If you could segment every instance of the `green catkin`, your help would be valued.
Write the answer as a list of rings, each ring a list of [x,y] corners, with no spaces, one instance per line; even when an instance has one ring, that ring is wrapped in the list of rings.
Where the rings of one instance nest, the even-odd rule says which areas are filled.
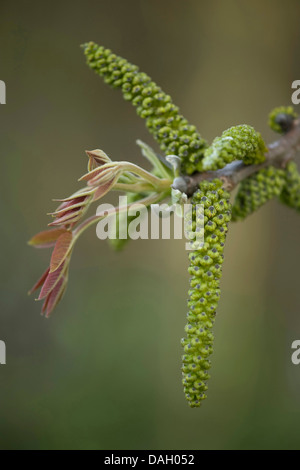
[[[222,183],[219,179],[211,182],[203,181],[200,185],[200,189],[194,194],[191,202],[193,206],[204,205],[204,213],[199,215],[204,221],[204,243],[202,248],[189,253],[190,266],[188,271],[191,275],[188,305],[187,324],[185,328],[186,336],[182,341],[184,352],[182,359],[183,384],[186,397],[191,407],[199,407],[202,401],[206,397],[205,392],[207,388],[206,382],[209,378],[208,371],[210,367],[210,357],[213,351],[213,337],[212,329],[215,319],[217,306],[220,295],[220,282],[222,267],[224,246],[229,223],[231,216],[231,206],[229,202],[229,194],[222,189]],[[194,231],[196,228],[197,218],[194,213],[192,223]]]
[[[203,170],[216,170],[221,168],[235,160],[242,160],[246,164],[255,164],[262,163],[265,159],[265,152],[267,152],[267,148],[260,134],[252,127],[248,125],[238,125],[230,128],[222,133],[221,137],[216,137],[210,147],[205,150],[204,157],[202,164]]]
[[[291,160],[287,165],[285,171],[285,182],[283,188],[279,198],[281,202],[290,207],[300,212],[300,175],[296,163]]]
[[[138,115],[146,120],[146,125],[149,131],[154,137],[166,155],[170,154],[174,154],[180,157],[182,162],[182,173],[191,174],[197,170],[201,170],[201,162],[207,143],[202,138],[195,126],[189,124],[187,120],[179,113],[179,108],[173,104],[171,97],[163,92],[160,87],[155,84],[147,74],[140,72],[137,66],[131,64],[126,60],[114,54],[108,49],[91,42],[84,45],[84,50],[87,60],[87,64],[98,74],[104,78],[104,81],[113,87],[121,88],[124,98],[132,103],[136,108]]]
[[[128,228],[131,221],[136,218],[133,216],[129,216],[127,211],[116,214],[116,232],[115,234],[116,238],[109,238],[108,240],[111,247],[116,251],[120,251],[123,249],[130,239],[128,232]],[[142,199],[145,195],[138,193],[127,193],[127,203],[130,204],[138,201]],[[127,227],[127,238],[123,239],[119,238],[120,232],[120,226]],[[122,230],[123,233],[126,230]]]
[[[268,123],[271,129],[275,132],[281,134],[285,134],[289,129],[293,122],[298,116],[294,110],[292,106],[284,107],[286,106],[282,106],[276,108],[269,113]]]
[[[257,210],[268,201],[274,197],[280,195],[284,186],[284,170],[278,169],[272,166],[270,166],[260,170],[256,173],[241,182],[232,208],[232,220],[235,221],[243,219]]]

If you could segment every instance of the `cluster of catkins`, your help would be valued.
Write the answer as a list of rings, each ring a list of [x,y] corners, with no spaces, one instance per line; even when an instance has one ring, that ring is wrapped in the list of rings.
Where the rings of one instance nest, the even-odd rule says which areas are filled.
[[[276,196],[284,203],[300,211],[300,176],[294,162],[288,162],[285,168],[264,165],[268,150],[260,134],[250,125],[239,125],[226,130],[209,145],[202,138],[196,128],[181,115],[178,107],[173,104],[171,97],[163,92],[151,79],[147,74],[140,72],[139,68],[108,50],[91,42],[83,45],[88,65],[110,85],[121,89],[125,99],[131,101],[137,110],[137,114],[146,120],[146,125],[166,155],[174,154],[181,158],[181,171],[184,176],[197,172],[218,170],[236,160],[240,160],[246,165],[261,164],[255,173],[240,183],[237,194],[232,206],[229,201],[229,194],[223,189],[221,180],[202,181],[191,199],[192,206],[204,205],[204,213],[197,216],[197,211],[193,212],[191,222],[194,230],[201,217],[204,225],[204,245],[189,253],[190,266],[189,271],[191,276],[189,293],[186,338],[182,340],[184,350],[182,370],[185,395],[191,407],[198,407],[206,396],[208,373],[210,366],[209,358],[213,351],[213,336],[212,329],[220,296],[220,281],[222,268],[224,245],[230,219],[235,220],[243,219],[259,208],[266,202]],[[290,130],[297,115],[291,107],[276,108],[269,116],[269,125],[276,132],[283,134]],[[125,242],[117,240],[113,242],[118,249]],[[140,195],[132,195],[132,200],[137,200]]]
[[[232,220],[236,221],[241,220],[253,213],[268,201],[277,196],[285,204],[295,209],[299,210],[300,206],[300,176],[296,165],[293,161],[289,161],[285,168],[279,168],[272,166],[268,166],[259,170],[251,176],[242,181],[239,186],[237,194],[234,201],[232,215]],[[283,134],[289,130],[294,120],[297,116],[292,107],[282,107],[284,106],[273,109],[269,116],[269,125],[275,132]]]

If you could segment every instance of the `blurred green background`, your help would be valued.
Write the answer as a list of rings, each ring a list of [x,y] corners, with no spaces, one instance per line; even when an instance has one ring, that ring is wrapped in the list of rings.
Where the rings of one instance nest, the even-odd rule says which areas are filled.
[[[132,241],[121,255],[111,252],[107,244],[97,239],[94,227],[84,234],[73,255],[69,285],[65,298],[48,322],[39,315],[40,305],[25,294],[48,264],[49,251],[35,251],[25,243],[33,234],[45,228],[50,218],[45,214],[56,208],[51,198],[67,196],[79,188],[77,179],[86,169],[85,149],[102,148],[115,160],[125,159],[144,164],[134,141],[139,138],[153,146],[153,140],[130,104],[124,102],[119,91],[110,89],[86,67],[80,44],[91,39],[108,47],[137,64],[170,94],[185,116],[210,140],[229,126],[244,123],[254,125],[269,142],[274,138],[266,123],[269,111],[275,106],[290,103],[292,81],[300,78],[300,5],[298,0],[211,1],[189,0],[25,1],[0,1],[0,78],[7,84],[7,104],[0,106],[1,192],[1,293],[0,338],[7,344],[7,366],[0,366],[0,449],[279,449],[300,448],[300,368],[291,363],[291,342],[300,338],[299,240],[300,216],[274,201],[243,223],[231,226],[226,252],[221,300],[215,329],[216,339],[208,398],[201,409],[188,409],[181,386],[181,339],[185,323],[188,277],[184,241]]]

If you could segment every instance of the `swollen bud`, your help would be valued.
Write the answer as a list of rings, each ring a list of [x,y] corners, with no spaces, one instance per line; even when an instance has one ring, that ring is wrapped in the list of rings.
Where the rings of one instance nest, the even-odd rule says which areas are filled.
[[[276,132],[280,134],[284,134],[291,130],[293,126],[294,122],[297,117],[297,113],[294,110],[292,106],[284,107],[286,106],[282,106],[274,109],[269,115],[268,123],[271,129]]]
[[[246,165],[262,163],[265,159],[265,153],[267,152],[267,148],[260,134],[252,127],[248,125],[238,125],[230,128],[222,133],[221,137],[215,138],[211,146],[205,150],[202,166],[204,170],[216,170],[221,168],[235,160],[242,160]]]

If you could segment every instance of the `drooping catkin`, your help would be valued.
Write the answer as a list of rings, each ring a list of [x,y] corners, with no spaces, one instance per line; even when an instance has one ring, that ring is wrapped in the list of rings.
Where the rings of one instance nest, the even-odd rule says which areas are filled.
[[[121,88],[124,98],[132,103],[136,108],[138,115],[146,120],[146,125],[166,155],[170,154],[174,154],[180,157],[182,162],[182,172],[189,174],[201,169],[201,162],[207,143],[202,138],[195,126],[189,124],[187,120],[180,114],[178,107],[174,105],[170,96],[163,92],[161,88],[153,82],[147,74],[140,72],[137,66],[131,64],[126,60],[116,55],[110,50],[91,42],[83,46],[87,60],[87,64],[98,74],[104,78],[104,81],[113,87]]]
[[[300,175],[298,170],[297,165],[294,161],[290,161],[287,165],[284,173],[285,179],[283,188],[281,193],[279,197],[280,201],[290,207],[300,212]]]
[[[185,353],[182,358],[183,363],[182,367],[184,391],[190,407],[198,407],[206,397],[205,393],[207,386],[206,382],[209,378],[208,371],[210,367],[210,357],[213,351],[213,337],[212,329],[215,319],[217,307],[220,295],[220,282],[222,267],[224,246],[229,223],[231,216],[231,207],[228,193],[222,189],[222,183],[219,179],[211,182],[203,181],[200,185],[200,189],[193,195],[192,202],[193,206],[204,205],[204,214],[202,214],[204,225],[204,243],[202,248],[189,253],[190,266],[188,271],[191,275],[188,305],[187,324],[185,328],[186,336],[182,341]],[[198,220],[194,215],[193,226],[193,231]]]
[[[252,127],[248,125],[238,125],[228,129],[222,133],[221,137],[216,137],[213,142],[212,145],[205,150],[204,157],[202,164],[203,170],[216,170],[221,168],[235,160],[242,160],[246,164],[255,164],[262,163],[265,159],[265,154],[267,148],[260,134]]]
[[[284,171],[271,166],[269,166],[260,170],[256,173],[241,182],[232,207],[232,220],[235,221],[243,219],[257,210],[268,201],[274,197],[280,195],[284,186]]]

